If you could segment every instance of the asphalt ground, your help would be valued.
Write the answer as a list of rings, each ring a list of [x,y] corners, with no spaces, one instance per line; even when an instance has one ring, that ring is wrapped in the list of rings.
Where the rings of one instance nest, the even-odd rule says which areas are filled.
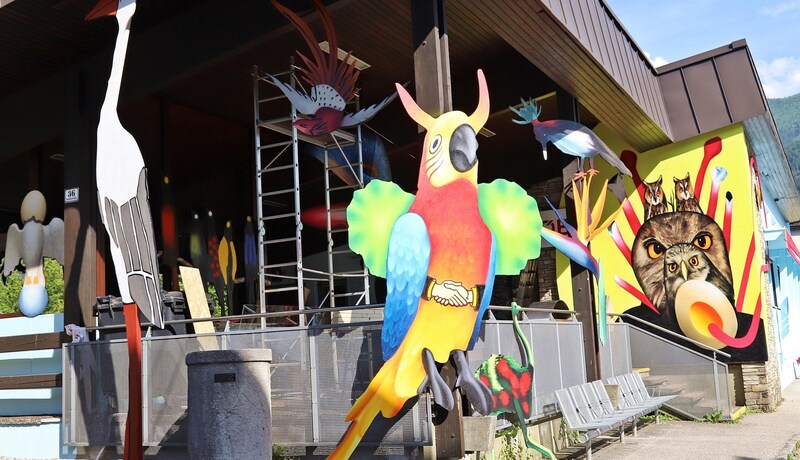
[[[783,400],[772,413],[747,413],[734,423],[707,423],[680,421],[663,421],[659,424],[652,423],[639,429],[637,438],[626,434],[624,445],[618,441],[597,444],[593,451],[593,460],[642,459],[656,460],[689,459],[716,460],[786,459],[793,453],[800,438],[800,379],[783,390]]]

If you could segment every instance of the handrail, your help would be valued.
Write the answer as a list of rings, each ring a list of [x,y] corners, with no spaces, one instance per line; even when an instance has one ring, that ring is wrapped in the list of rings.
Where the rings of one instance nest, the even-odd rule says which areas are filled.
[[[199,322],[216,321],[237,321],[245,319],[276,318],[298,315],[316,315],[322,313],[363,310],[371,309],[384,308],[385,304],[381,303],[369,304],[350,306],[315,308],[309,308],[302,310],[296,310],[223,316],[215,317],[193,318],[163,321],[165,325],[182,324],[191,324]],[[581,313],[571,310],[565,310],[541,308],[520,307],[520,311],[566,314],[576,316]],[[121,329],[125,328],[125,324],[114,324],[116,325],[98,326],[91,326],[85,328],[87,332]],[[511,311],[511,307],[490,305],[487,309],[506,311]],[[140,327],[152,327],[155,325],[150,322],[142,322]]]
[[[727,358],[731,358],[731,355],[714,348],[695,340],[676,333],[670,330],[649,322],[638,317],[625,313],[606,313],[607,316],[623,317],[635,320],[655,329],[677,338],[687,341],[701,348],[723,356]],[[714,358],[715,362],[716,358]]]

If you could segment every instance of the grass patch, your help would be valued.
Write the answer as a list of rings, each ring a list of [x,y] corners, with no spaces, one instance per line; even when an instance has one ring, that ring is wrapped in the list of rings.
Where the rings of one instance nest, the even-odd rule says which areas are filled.
[[[800,459],[800,440],[798,440],[795,444],[793,451],[787,456],[787,460],[798,460],[799,457]]]
[[[659,420],[662,422],[674,422],[681,420],[672,415],[664,412],[659,412]],[[640,421],[647,422],[653,422],[656,420],[656,416],[654,415],[646,415],[639,418]]]
[[[718,423],[722,422],[722,410],[718,410],[707,414],[698,421],[700,423]]]

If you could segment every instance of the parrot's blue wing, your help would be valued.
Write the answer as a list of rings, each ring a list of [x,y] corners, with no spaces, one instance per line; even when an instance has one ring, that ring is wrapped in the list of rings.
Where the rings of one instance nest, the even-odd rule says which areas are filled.
[[[490,262],[483,296],[481,302],[471,338],[468,346],[468,350],[472,350],[477,340],[482,320],[490,302],[492,295],[493,287],[496,271],[496,264],[497,248],[494,234],[492,234],[492,241]]]
[[[382,350],[384,360],[388,360],[396,351],[411,326],[418,308],[421,294],[427,278],[431,246],[427,228],[422,218],[415,213],[407,213],[398,218],[392,229],[389,241],[386,266],[387,294],[382,333]]]

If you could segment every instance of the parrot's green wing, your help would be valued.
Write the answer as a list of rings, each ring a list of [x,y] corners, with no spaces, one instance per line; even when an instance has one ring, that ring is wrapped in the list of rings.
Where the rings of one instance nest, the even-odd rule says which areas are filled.
[[[528,260],[539,257],[541,246],[541,236],[542,222],[536,201],[531,197],[518,185],[503,179],[499,179],[487,184],[478,184],[478,201],[480,213],[484,222],[493,234],[497,242],[496,263],[496,275],[517,275],[525,266]]]
[[[408,211],[415,196],[404,191],[394,183],[377,180],[372,180],[365,188],[355,192],[352,201],[348,207],[346,212],[349,231],[349,243],[351,250],[361,255],[371,274],[386,278],[386,265],[390,234],[397,219]]]

